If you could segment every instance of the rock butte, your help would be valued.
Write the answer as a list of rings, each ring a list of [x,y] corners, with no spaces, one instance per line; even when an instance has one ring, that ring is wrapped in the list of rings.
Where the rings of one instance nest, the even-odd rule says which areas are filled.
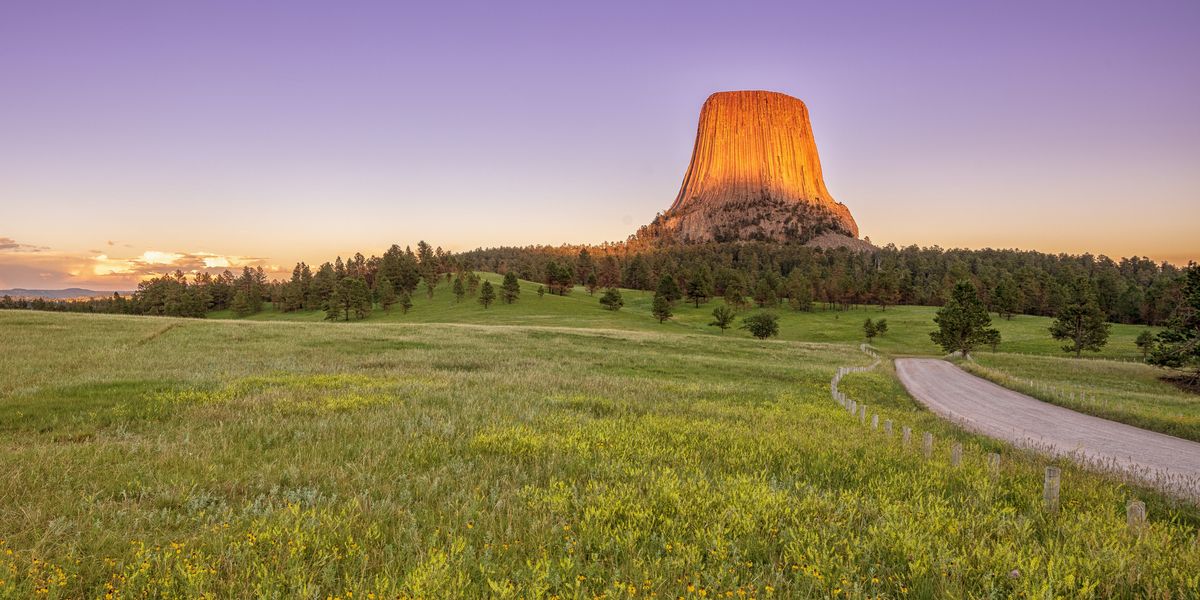
[[[858,228],[847,207],[833,199],[825,186],[807,109],[801,100],[781,93],[765,91],[714,92],[703,104],[693,154],[678,195],[672,206],[649,227],[655,237],[668,237],[687,242],[758,240],[807,242],[819,236],[858,237]]]

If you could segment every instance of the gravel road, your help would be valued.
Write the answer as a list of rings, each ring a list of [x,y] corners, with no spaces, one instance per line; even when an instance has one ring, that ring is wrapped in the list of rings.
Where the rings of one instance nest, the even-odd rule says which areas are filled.
[[[1119,470],[1171,493],[1200,499],[1200,443],[1194,442],[1080,413],[1035,399],[970,374],[943,360],[907,358],[894,360],[898,377],[913,397],[934,412],[970,430],[1020,446],[1033,448],[1055,454],[1069,454],[1079,461],[1102,469]]]

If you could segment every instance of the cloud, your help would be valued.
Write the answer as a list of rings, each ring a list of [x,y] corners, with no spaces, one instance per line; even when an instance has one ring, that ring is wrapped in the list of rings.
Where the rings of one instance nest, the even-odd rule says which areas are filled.
[[[270,277],[288,276],[283,271],[267,263],[266,258],[219,254],[210,252],[169,251],[150,249],[137,255],[123,256],[112,252],[94,251],[83,254],[47,251],[17,250],[4,245],[0,250],[0,288],[19,287],[46,289],[68,287],[81,287],[104,290],[118,289],[127,290],[135,288],[140,281],[177,270],[189,275],[205,272],[216,274],[226,269],[237,271],[246,266],[254,268],[262,266]],[[1,244],[22,246],[5,238],[0,238]]]
[[[101,276],[117,275],[122,276],[136,276],[144,278],[178,270],[190,274],[205,272],[218,272],[224,269],[265,266],[265,258],[223,255],[206,252],[182,252],[151,250],[146,250],[139,256],[124,258],[115,258],[103,253],[91,257],[91,270],[94,275]]]
[[[47,247],[20,243],[13,239],[8,237],[0,237],[0,252],[42,252],[50,249]]]

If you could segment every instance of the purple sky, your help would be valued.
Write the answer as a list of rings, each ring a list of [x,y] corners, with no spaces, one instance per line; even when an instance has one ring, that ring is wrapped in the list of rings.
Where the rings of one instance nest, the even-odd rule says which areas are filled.
[[[801,97],[809,106],[829,188],[875,242],[1143,255],[1180,262],[1200,257],[1200,11],[1200,1],[1181,2],[709,3],[438,3],[420,7],[398,2],[13,2],[0,5],[0,287],[127,286],[148,251],[282,265],[425,239],[452,249],[502,244],[620,240],[672,203],[688,162],[700,104],[713,90],[770,89]]]

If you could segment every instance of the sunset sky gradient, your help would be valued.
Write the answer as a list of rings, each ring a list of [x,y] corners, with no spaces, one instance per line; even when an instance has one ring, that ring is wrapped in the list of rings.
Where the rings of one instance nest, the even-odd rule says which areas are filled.
[[[1178,263],[1200,258],[1200,2],[561,3],[251,2],[49,2],[0,4],[0,287],[128,289],[145,273],[253,264],[287,269],[297,260],[315,262],[424,239],[454,251],[482,246],[620,241],[672,203],[687,166],[700,106],[713,90],[770,89],[801,97],[809,107],[828,187],[875,243],[1011,248],[1146,256]]]

